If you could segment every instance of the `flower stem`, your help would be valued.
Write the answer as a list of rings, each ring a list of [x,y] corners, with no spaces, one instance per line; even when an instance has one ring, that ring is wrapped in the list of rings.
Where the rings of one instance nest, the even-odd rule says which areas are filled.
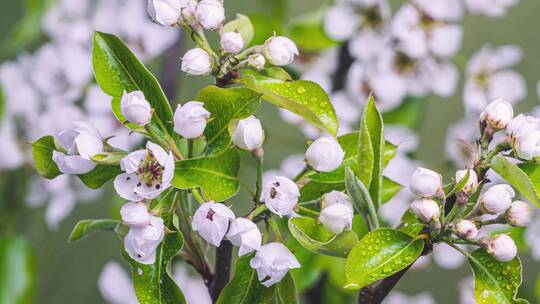
[[[253,155],[256,161],[257,169],[256,190],[254,197],[254,202],[259,203],[261,194],[263,185],[262,184],[263,171],[264,163],[264,154],[263,150],[260,148],[253,152]]]

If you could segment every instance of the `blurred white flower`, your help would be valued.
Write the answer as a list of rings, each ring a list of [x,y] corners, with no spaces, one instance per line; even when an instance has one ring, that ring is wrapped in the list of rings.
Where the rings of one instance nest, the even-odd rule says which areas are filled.
[[[467,260],[465,256],[448,245],[444,243],[439,243],[433,247],[433,258],[437,265],[445,269],[456,269],[462,266],[465,261]]]
[[[531,255],[536,261],[540,260],[540,213],[537,211],[535,216],[533,220],[527,228],[525,232],[525,239],[530,247],[531,249]]]
[[[465,107],[467,112],[472,112],[477,114],[484,110],[489,102],[497,98],[502,98],[512,105],[525,98],[527,93],[525,81],[520,74],[510,69],[510,67],[518,63],[522,57],[522,52],[520,48],[516,46],[510,45],[493,48],[489,45],[485,45],[471,57],[466,68],[466,81],[463,96]]]
[[[108,262],[104,267],[98,279],[98,288],[105,301],[110,304],[137,304],[139,303],[135,294],[131,278],[118,262]]]
[[[196,274],[190,275],[186,266],[182,264],[177,264],[174,266],[173,273],[174,279],[181,290],[188,304],[212,304],[212,302],[208,289],[201,278]]]
[[[430,294],[426,292],[421,293],[417,295],[411,296],[404,294],[398,291],[393,291],[383,300],[382,304],[435,304],[436,302]]]
[[[451,125],[448,129],[445,142],[445,151],[446,157],[452,161],[456,167],[471,167],[474,165],[475,157],[475,152],[473,144],[473,140],[479,136],[478,119],[475,117],[467,117]]]
[[[458,286],[459,292],[460,304],[475,304],[477,303],[475,298],[474,291],[474,278],[470,277],[461,280]]]
[[[518,4],[519,0],[500,0],[496,1],[490,0],[464,0],[465,5],[471,14],[484,15],[490,17],[502,17],[506,14],[508,9],[513,6]]]

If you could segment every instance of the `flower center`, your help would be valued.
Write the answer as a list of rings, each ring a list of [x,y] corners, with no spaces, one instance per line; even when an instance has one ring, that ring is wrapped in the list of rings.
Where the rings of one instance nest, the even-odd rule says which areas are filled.
[[[163,166],[159,164],[159,163],[151,151],[148,151],[146,156],[141,162],[138,169],[137,174],[140,180],[150,187],[156,182],[161,182],[163,173]]]
[[[212,221],[213,221],[214,215],[215,215],[215,211],[214,211],[211,209],[209,209],[208,214],[207,212],[206,218]]]

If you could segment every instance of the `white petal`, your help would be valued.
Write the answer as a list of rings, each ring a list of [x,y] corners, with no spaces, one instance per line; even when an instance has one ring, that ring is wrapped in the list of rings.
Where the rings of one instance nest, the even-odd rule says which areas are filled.
[[[83,159],[91,160],[91,157],[102,152],[103,150],[103,143],[101,139],[86,133],[80,133],[75,139],[75,143],[77,147],[78,152]]]
[[[66,155],[63,153],[57,151],[53,151],[53,155],[52,159],[57,165],[60,171],[65,174],[75,174],[73,175],[83,174],[89,172],[95,168],[96,164],[91,161],[85,159],[78,155]]]
[[[143,197],[139,195],[135,192],[135,187],[140,181],[138,177],[134,174],[123,173],[117,176],[114,181],[114,187],[118,194],[123,198],[127,200],[133,201],[135,202],[143,200]]]
[[[120,166],[121,170],[126,172],[127,173],[134,173],[137,171],[141,161],[146,157],[147,151],[148,150],[143,149],[142,150],[138,150],[130,153],[128,155],[121,159],[120,164]]]

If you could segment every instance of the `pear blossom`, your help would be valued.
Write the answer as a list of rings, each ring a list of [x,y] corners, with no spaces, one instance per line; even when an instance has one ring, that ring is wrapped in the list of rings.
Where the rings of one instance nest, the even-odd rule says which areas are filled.
[[[416,200],[411,203],[410,208],[411,211],[418,216],[419,219],[425,223],[429,223],[433,220],[438,220],[441,212],[440,207],[434,200],[425,198],[421,198]]]
[[[244,42],[242,37],[240,33],[234,32],[226,32],[221,35],[220,42],[221,47],[224,51],[228,53],[235,54],[241,51],[244,46]]]
[[[504,184],[500,184],[490,187],[480,198],[480,206],[483,211],[490,214],[498,214],[504,211],[510,207],[512,199],[515,195],[515,191],[508,185]]]
[[[229,241],[235,246],[240,247],[237,255],[242,256],[249,254],[250,252],[259,250],[261,247],[262,237],[261,233],[256,224],[249,220],[244,218],[237,218],[231,222],[229,229],[226,236]]]
[[[309,147],[306,152],[306,161],[309,166],[318,171],[325,172],[329,172],[335,170],[342,163],[345,153],[338,142],[334,138],[325,136],[318,139],[313,142]]]
[[[146,100],[142,91],[135,91],[128,93],[124,92],[120,103],[121,111],[127,121],[134,123],[138,125],[143,126],[149,123],[152,116],[152,109],[150,103]]]
[[[413,194],[419,197],[423,197],[427,198],[437,196],[441,194],[442,190],[442,176],[438,173],[434,171],[424,168],[419,167],[412,175],[410,179],[409,188]]]
[[[161,147],[151,142],[147,142],[146,149],[136,151],[129,154],[121,160],[120,165],[121,170],[126,172],[117,176],[114,181],[114,187],[117,192],[122,198],[136,202],[146,199],[152,199],[156,197],[165,190],[171,186],[175,166],[172,152],[167,152]]]
[[[155,260],[156,250],[158,246],[164,238],[165,232],[163,221],[161,217],[152,216],[149,224],[142,227],[132,227],[128,232],[124,239],[124,246],[126,251],[131,258],[143,264],[149,265],[154,264]]]
[[[205,75],[209,74],[212,70],[212,60],[209,54],[204,50],[200,48],[195,48],[186,52],[182,59],[181,70],[191,75]]]
[[[181,15],[181,1],[177,0],[148,0],[147,8],[148,12],[154,21],[164,26],[173,26],[177,24]]]
[[[203,133],[207,123],[207,119],[209,118],[211,113],[209,112],[203,107],[204,103],[195,101],[191,101],[182,105],[178,105],[178,106],[174,114],[174,131],[184,137],[189,139],[194,138],[200,137]]]
[[[488,16],[489,17],[503,17],[507,12],[509,8],[518,4],[519,0],[503,0],[499,1],[485,0],[464,0],[465,5],[471,14]]]
[[[264,68],[266,61],[265,57],[263,55],[259,54],[253,54],[248,57],[248,65],[252,67],[257,70],[261,70]]]
[[[476,225],[472,221],[464,219],[458,221],[455,225],[454,229],[454,233],[460,237],[469,240],[475,239],[478,234],[478,229]]]
[[[262,127],[261,122],[254,116],[252,115],[247,118],[241,120],[237,123],[232,136],[232,140],[235,145],[244,150],[253,151],[262,146],[264,139],[264,131]]]
[[[225,12],[222,1],[216,0],[202,0],[198,3],[195,15],[196,18],[204,28],[211,30],[215,30],[219,28],[223,23],[225,19]]]
[[[510,137],[512,144],[514,150],[519,157],[528,160],[540,155],[540,120],[534,117],[521,114],[508,122],[506,132],[507,136]]]
[[[298,186],[291,180],[283,176],[275,176],[272,180],[268,181],[263,188],[260,199],[264,202],[270,211],[280,216],[287,216],[293,214],[299,198],[300,194]]]
[[[198,232],[201,237],[214,246],[218,247],[229,229],[229,225],[231,221],[235,220],[235,215],[228,207],[221,203],[216,203],[212,201],[205,203],[198,208],[193,216],[192,225],[193,230]]]
[[[488,104],[485,109],[480,115],[481,120],[486,122],[489,126],[495,130],[501,129],[505,128],[508,123],[513,117],[513,109],[511,104],[502,99],[498,98]]]
[[[273,242],[262,246],[257,252],[254,258],[250,262],[250,266],[257,271],[258,278],[265,287],[269,287],[280,281],[287,273],[291,269],[302,267],[301,266],[297,259],[283,243]]]
[[[502,98],[512,105],[525,98],[527,93],[525,81],[520,74],[509,68],[521,61],[522,55],[522,51],[519,47],[511,45],[496,47],[489,45],[485,45],[471,57],[466,67],[466,80],[463,95],[464,104],[467,112],[479,113],[485,109],[489,102],[497,98]]]
[[[286,37],[280,36],[275,36],[270,38],[265,42],[264,47],[264,55],[269,62],[274,65],[281,66],[287,65],[293,62],[295,56],[299,55],[298,49],[296,45],[293,41]]]
[[[505,214],[505,218],[507,223],[513,226],[518,227],[527,227],[531,222],[534,214],[534,210],[527,203],[520,201],[514,201],[507,210]]]
[[[111,304],[138,304],[138,302],[130,276],[128,274],[118,262],[108,262],[104,267],[99,276],[98,281],[98,288],[101,294],[106,301]]]
[[[328,229],[337,234],[341,233],[345,230],[350,230],[352,226],[352,221],[354,214],[352,203],[349,197],[342,192],[337,191],[333,191],[324,195],[319,217],[319,221]]]
[[[152,215],[150,213],[146,204],[141,202],[128,202],[121,207],[120,212],[122,218],[122,222],[130,227],[142,227],[146,226],[150,224]]]
[[[505,234],[499,234],[494,236],[487,241],[487,252],[493,256],[496,260],[503,262],[508,262],[512,260],[517,254],[517,248],[515,243],[511,237]]]
[[[103,139],[97,129],[90,125],[84,122],[75,122],[73,128],[63,131],[58,134],[58,141],[66,153],[57,151],[53,151],[53,160],[57,165],[61,172],[67,174],[83,174],[88,172],[95,168],[96,164],[91,159],[93,156],[102,152],[104,148]]]

